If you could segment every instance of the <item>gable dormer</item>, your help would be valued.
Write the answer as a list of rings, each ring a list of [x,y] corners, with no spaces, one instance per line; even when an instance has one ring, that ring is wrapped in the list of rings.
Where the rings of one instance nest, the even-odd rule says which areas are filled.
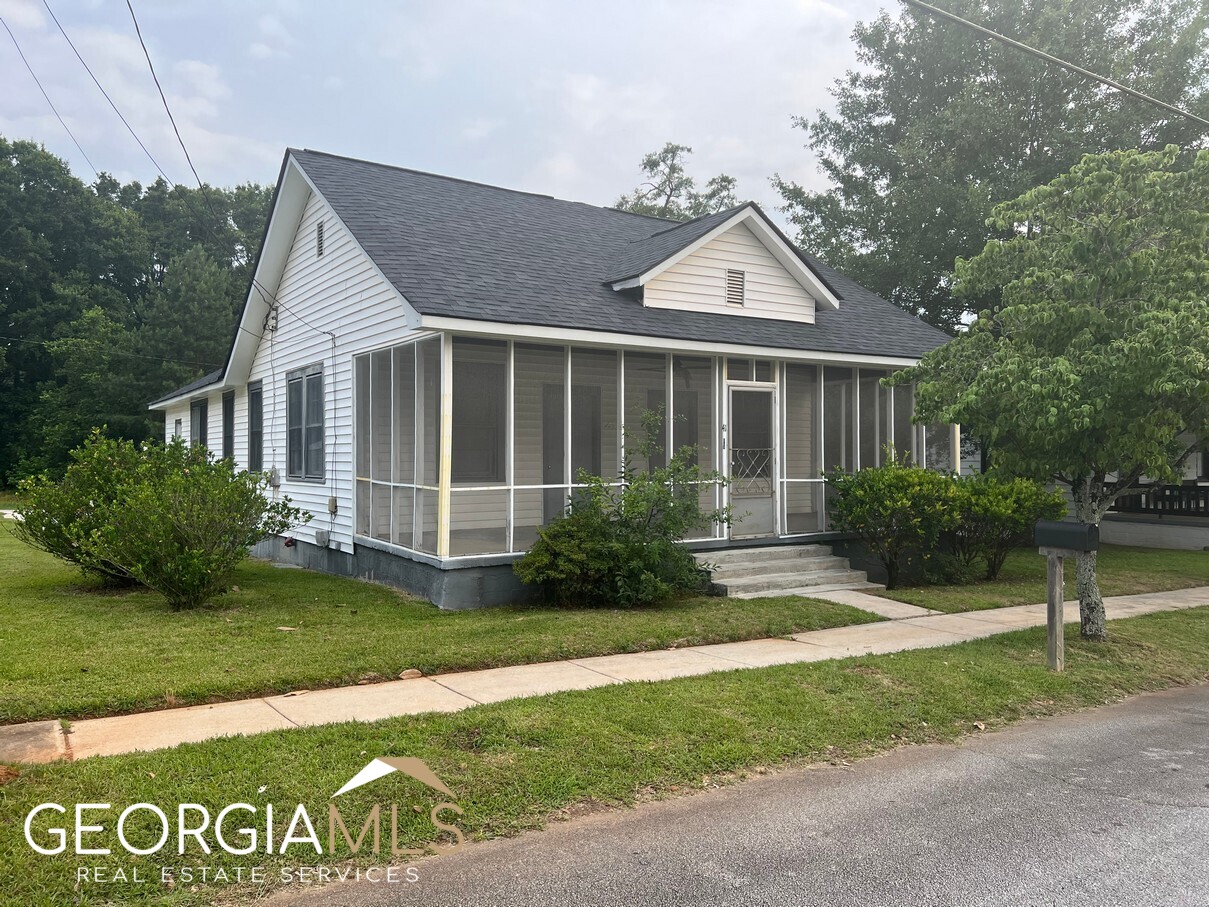
[[[614,290],[641,287],[645,307],[814,323],[817,308],[839,309],[839,296],[810,267],[758,207],[751,203],[673,227],[633,244],[623,265],[633,272],[629,276],[610,282]]]

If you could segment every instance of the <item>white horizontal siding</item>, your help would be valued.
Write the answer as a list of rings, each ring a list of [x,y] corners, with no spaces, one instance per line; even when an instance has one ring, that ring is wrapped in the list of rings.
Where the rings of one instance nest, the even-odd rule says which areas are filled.
[[[814,323],[815,300],[791,275],[745,224],[739,224],[706,244],[647,283],[644,289],[644,304],[649,307],[708,312]],[[742,270],[745,275],[745,300],[742,306],[728,304],[725,297],[727,269]]]
[[[357,353],[392,345],[409,336],[404,309],[392,287],[385,282],[321,198],[313,193],[306,204],[275,295],[281,304],[276,316],[276,329],[260,342],[248,379],[263,382],[264,470],[276,467],[282,480],[275,497],[289,496],[293,503],[314,515],[310,523],[294,534],[302,540],[313,541],[316,529],[327,529],[342,551],[351,551],[353,532],[353,387],[352,358]],[[287,476],[286,383],[289,372],[314,365],[323,365],[324,383],[326,478],[322,482],[290,480]],[[247,387],[236,388],[236,460],[241,466],[247,463]],[[324,256],[316,255],[316,229],[321,217],[325,224]],[[218,419],[218,433],[211,436],[221,438],[221,395],[216,393],[211,419]],[[328,514],[328,496],[337,498],[337,514]]]

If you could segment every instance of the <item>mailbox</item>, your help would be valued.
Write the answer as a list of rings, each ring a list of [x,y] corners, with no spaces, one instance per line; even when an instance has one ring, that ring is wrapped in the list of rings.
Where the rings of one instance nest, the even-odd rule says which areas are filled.
[[[1099,539],[1099,526],[1077,522],[1040,520],[1035,524],[1034,541],[1038,548],[1062,549],[1079,552],[1098,551]]]

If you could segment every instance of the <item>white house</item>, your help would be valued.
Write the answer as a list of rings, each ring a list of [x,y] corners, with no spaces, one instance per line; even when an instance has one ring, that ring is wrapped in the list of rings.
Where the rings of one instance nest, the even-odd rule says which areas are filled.
[[[507,600],[519,593],[509,565],[565,507],[580,469],[612,477],[643,412],[664,407],[667,445],[697,445],[700,464],[730,476],[730,487],[701,487],[703,503],[734,505],[735,525],[703,527],[701,547],[828,539],[822,474],[833,468],[852,470],[880,461],[888,444],[929,466],[947,469],[954,463],[956,429],[913,426],[911,388],[882,388],[878,380],[944,342],[947,336],[862,288],[792,245],[755,203],[681,223],[316,152],[289,150],[285,156],[252,286],[225,367],[151,405],[166,416],[166,433],[205,444],[247,469],[270,471],[276,490],[315,515],[289,542],[266,542],[258,552],[325,570],[392,581],[450,608]]]

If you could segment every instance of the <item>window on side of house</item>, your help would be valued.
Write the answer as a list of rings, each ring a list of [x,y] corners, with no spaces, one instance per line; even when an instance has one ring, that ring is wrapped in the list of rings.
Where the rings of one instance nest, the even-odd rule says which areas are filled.
[[[192,401],[190,406],[191,424],[190,442],[192,446],[207,446],[208,401],[203,399]]]
[[[323,372],[320,364],[288,374],[287,379],[287,475],[291,478],[323,481],[325,477],[325,442]]]
[[[228,391],[222,395],[222,458],[234,460],[235,391]]]
[[[248,428],[248,444],[247,467],[249,471],[258,472],[263,471],[263,387],[260,381],[249,384],[247,388]]]
[[[179,438],[182,436],[183,428],[183,420],[179,418],[175,420],[174,427],[173,438]]]

